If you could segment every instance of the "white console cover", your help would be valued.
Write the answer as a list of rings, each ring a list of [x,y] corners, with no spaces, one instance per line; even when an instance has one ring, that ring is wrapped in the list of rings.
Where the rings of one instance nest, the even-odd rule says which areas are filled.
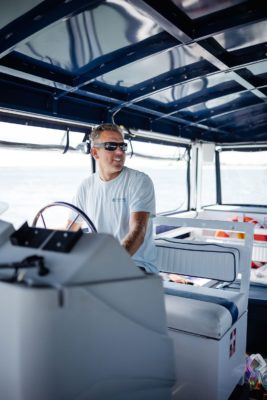
[[[46,267],[51,271],[47,276],[39,276],[35,268],[20,270],[21,281],[14,283],[0,282],[0,317],[1,321],[0,342],[0,391],[2,400],[104,400],[108,399],[125,400],[170,400],[175,373],[174,364],[173,343],[167,333],[167,329],[162,282],[159,276],[145,273],[134,264],[128,254],[112,236],[103,234],[82,235],[69,254],[13,245],[8,239],[13,230],[10,224],[0,222],[0,263],[14,263],[34,254],[44,257]],[[11,277],[15,270],[2,269],[1,279]]]

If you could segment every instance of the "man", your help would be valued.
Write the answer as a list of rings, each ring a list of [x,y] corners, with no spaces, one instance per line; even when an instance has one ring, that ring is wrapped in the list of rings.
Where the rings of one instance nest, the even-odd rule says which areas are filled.
[[[121,130],[116,124],[104,124],[95,128],[91,134],[91,154],[97,162],[97,172],[86,179],[82,182],[74,199],[73,203],[87,214],[94,224],[98,232],[111,234],[116,237],[132,257],[135,264],[149,272],[158,272],[156,266],[156,249],[153,242],[152,225],[152,218],[155,214],[155,199],[153,183],[147,175],[141,172],[125,167],[125,154],[127,147]],[[72,228],[76,229],[79,225],[76,222]]]

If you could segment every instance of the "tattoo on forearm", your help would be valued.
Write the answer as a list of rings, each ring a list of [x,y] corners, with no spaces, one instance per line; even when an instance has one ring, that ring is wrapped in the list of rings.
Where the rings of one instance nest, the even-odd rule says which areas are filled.
[[[123,240],[122,243],[123,247],[128,251],[130,255],[133,255],[141,245],[143,243],[145,235],[146,229],[146,224],[147,226],[146,219],[142,216],[138,217],[136,217],[134,222],[134,226]]]

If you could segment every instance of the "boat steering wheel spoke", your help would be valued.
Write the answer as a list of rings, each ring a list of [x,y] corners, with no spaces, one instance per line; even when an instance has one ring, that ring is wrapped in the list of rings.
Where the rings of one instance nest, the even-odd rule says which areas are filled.
[[[70,203],[61,201],[56,201],[52,203],[45,206],[37,212],[37,213],[33,220],[32,225],[34,227],[36,227],[41,220],[43,227],[47,229],[49,224],[47,222],[44,215],[46,211],[47,210],[53,207],[62,207],[66,208],[70,210],[70,212],[75,213],[75,217],[71,220],[70,224],[65,228],[65,230],[70,231],[75,222],[79,219],[80,220],[85,224],[85,231],[88,233],[98,232],[97,231],[93,223],[89,217],[80,209],[74,205]]]

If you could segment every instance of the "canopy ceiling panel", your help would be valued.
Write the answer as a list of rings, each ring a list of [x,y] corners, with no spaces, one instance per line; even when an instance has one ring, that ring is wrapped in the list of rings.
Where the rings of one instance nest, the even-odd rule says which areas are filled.
[[[23,122],[40,117],[48,123],[53,119],[60,121],[76,123],[85,128],[90,124],[113,121],[130,129],[151,130],[165,134],[197,140],[233,143],[267,142],[267,130],[266,95],[267,91],[267,2],[260,0],[222,0],[218,2],[211,0],[166,0],[162,2],[155,0],[49,0],[42,1],[28,0],[21,2],[10,0],[1,3],[0,26],[0,119],[12,115],[15,121]]]

